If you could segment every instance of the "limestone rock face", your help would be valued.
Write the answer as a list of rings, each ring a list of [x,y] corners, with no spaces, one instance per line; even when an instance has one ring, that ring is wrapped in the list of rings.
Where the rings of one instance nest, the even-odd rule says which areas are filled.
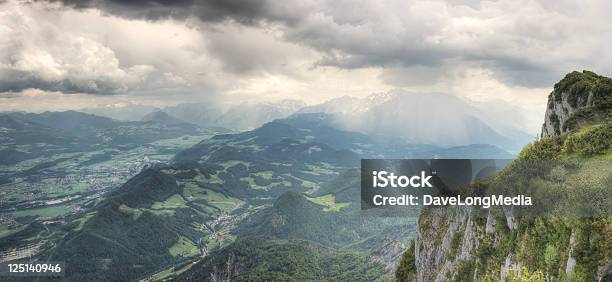
[[[372,254],[371,259],[373,262],[377,262],[385,266],[385,273],[391,273],[396,270],[400,262],[403,253],[406,249],[405,244],[400,240],[390,238],[386,238],[372,248]]]
[[[576,127],[577,120],[582,119],[607,119],[610,111],[608,106],[610,93],[612,90],[612,80],[589,71],[579,72],[575,71],[568,74],[559,82],[554,87],[548,98],[547,107],[541,132],[541,138],[547,138],[557,136],[569,132]],[[605,109],[602,113],[601,108]]]
[[[572,255],[572,253],[575,243],[575,232],[572,232],[572,234],[570,238],[569,249],[568,254],[568,258],[566,263],[566,267],[565,271],[567,275],[568,274],[572,272],[576,264],[576,260],[575,259]]]
[[[578,97],[577,103],[573,105],[568,102],[568,97],[570,93],[567,91],[557,94],[555,89],[551,94],[548,101],[548,106],[545,113],[545,120],[542,127],[541,138],[546,138],[556,136],[567,132],[569,130],[563,126],[572,114],[579,108],[592,106],[592,97],[593,93],[591,92],[586,93],[585,97]],[[557,95],[561,96],[561,100],[556,102],[555,98]]]
[[[484,226],[480,226],[476,224],[471,216],[472,211],[472,207],[459,207],[455,208],[433,208],[428,210],[427,214],[422,214],[417,230],[417,235],[415,241],[415,263],[417,270],[417,281],[448,281],[449,277],[453,277],[461,263],[472,260],[474,255],[473,250],[478,248],[484,234]]]
[[[514,258],[512,254],[508,254],[505,259],[505,261],[501,268],[500,273],[500,281],[506,281],[506,279],[510,270],[517,272],[521,270],[521,264],[517,262],[514,262]]]

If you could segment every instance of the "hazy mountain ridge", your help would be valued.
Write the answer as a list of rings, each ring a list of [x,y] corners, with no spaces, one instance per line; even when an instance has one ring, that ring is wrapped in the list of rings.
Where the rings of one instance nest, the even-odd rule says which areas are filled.
[[[400,90],[395,90],[386,93],[374,94],[361,99],[349,97],[345,97],[334,99],[320,105],[306,107],[298,112],[304,113],[313,112],[325,112],[335,115],[335,125],[342,129],[370,134],[378,134],[400,138],[408,142],[417,143],[435,144],[444,146],[478,144],[492,144],[514,152],[534,138],[509,124],[502,121],[490,120],[489,116],[467,102],[455,96],[438,93],[413,93]]]
[[[55,154],[62,152],[77,152],[100,149],[100,147],[112,147],[118,145],[141,144],[152,142],[162,139],[174,138],[187,135],[201,135],[210,134],[210,131],[184,122],[171,122],[171,118],[160,120],[122,122],[105,117],[73,111],[60,112],[29,113],[17,112],[0,114],[1,123],[0,138],[0,150],[6,150],[7,154],[0,156],[0,162],[13,163],[24,160],[31,156]],[[52,148],[47,148],[44,144],[52,145]]]
[[[201,127],[221,130],[222,129],[237,131],[251,130],[275,119],[284,118],[292,114],[306,105],[302,102],[297,100],[282,100],[275,102],[246,102],[225,106],[203,102],[187,103],[183,103],[172,106],[161,107],[156,107],[134,104],[86,109],[83,111],[127,121],[134,121],[147,120],[163,113],[168,116],[163,118],[167,120],[171,119],[175,122],[181,121],[187,123],[197,125]]]
[[[499,119],[490,113],[483,110],[456,96],[438,93],[413,93],[397,89],[389,92],[375,94],[362,98],[358,98],[346,96],[333,99],[317,105],[306,106],[303,102],[295,100],[283,100],[276,102],[246,102],[229,106],[224,109],[219,105],[203,103],[187,103],[151,110],[151,113],[162,112],[173,118],[204,127],[215,128],[226,128],[238,131],[253,129],[273,120],[285,118],[293,114],[316,113],[324,113],[330,115],[329,124],[340,129],[372,135],[378,135],[401,139],[409,143],[434,144],[442,146],[451,146],[475,144],[492,144],[515,153],[523,145],[533,140],[533,136],[522,131],[510,120]],[[520,118],[520,112],[504,108],[515,120]]]
[[[255,130],[234,134],[218,135],[176,155],[175,161],[188,160],[219,160],[230,158],[232,153],[246,154],[264,160],[273,160],[279,157],[286,158],[290,152],[294,155],[289,160],[296,160],[300,157],[306,159],[313,155],[340,163],[355,164],[358,156],[374,157],[379,156],[395,157],[408,156],[410,152],[430,151],[435,149],[435,146],[416,144],[407,144],[401,141],[387,140],[380,138],[373,138],[364,134],[338,129],[329,123],[330,115],[316,113],[310,114],[295,115],[285,119],[279,119],[265,124]],[[286,152],[279,156],[278,152]]]
[[[116,104],[112,104],[89,108],[85,108],[78,110],[82,112],[110,118],[122,121],[138,121],[142,119],[145,115],[159,109],[158,107],[139,104],[133,103],[118,103]]]
[[[226,127],[238,130],[249,130],[258,127],[267,122],[277,119],[287,117],[306,105],[302,101],[294,100],[282,100],[277,102],[242,103],[231,107],[220,116],[217,121],[220,126]]]
[[[179,124],[192,124],[187,122],[180,119],[174,117],[162,111],[154,111],[142,117],[141,121],[148,122],[156,122],[164,124],[174,125]]]

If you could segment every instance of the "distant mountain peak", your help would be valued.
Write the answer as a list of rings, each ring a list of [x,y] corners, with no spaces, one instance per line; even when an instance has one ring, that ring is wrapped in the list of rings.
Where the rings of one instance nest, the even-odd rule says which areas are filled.
[[[324,112],[334,116],[334,124],[341,129],[371,135],[382,135],[397,138],[411,143],[434,144],[446,146],[452,146],[487,143],[495,145],[511,151],[517,150],[533,139],[527,134],[520,134],[521,130],[511,126],[499,126],[493,127],[492,124],[499,125],[504,122],[492,120],[480,110],[468,102],[456,96],[442,93],[432,93],[410,92],[403,89],[394,89],[387,92],[373,94],[363,98],[344,97],[330,100],[322,104],[304,108],[298,112],[307,113]]]
[[[298,192],[294,191],[290,191],[284,193],[280,195],[274,203],[274,207],[279,210],[294,209],[299,207],[303,207],[307,205],[311,205],[311,203],[306,199],[304,195]]]
[[[187,123],[187,122],[174,117],[163,111],[159,110],[156,110],[144,116],[141,120],[141,121],[150,122],[157,122],[163,124],[178,124]]]

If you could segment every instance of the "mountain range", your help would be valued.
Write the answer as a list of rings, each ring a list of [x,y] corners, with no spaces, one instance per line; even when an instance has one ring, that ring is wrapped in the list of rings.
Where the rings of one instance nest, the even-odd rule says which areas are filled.
[[[512,118],[500,119],[498,115],[493,115],[484,108],[475,106],[461,98],[452,95],[437,93],[416,93],[399,90],[393,90],[386,93],[375,94],[362,98],[344,96],[316,105],[307,106],[302,102],[295,100],[283,100],[276,102],[246,102],[231,106],[223,110],[217,105],[202,103],[194,103],[180,104],[159,109],[152,109],[150,114],[164,112],[170,117],[207,128],[225,128],[236,131],[241,131],[253,129],[275,119],[284,118],[293,114],[314,113],[324,113],[334,117],[330,124],[340,129],[371,135],[377,135],[401,139],[408,143],[431,144],[443,146],[458,146],[474,144],[489,144],[497,146],[514,153],[527,143],[533,140],[534,136],[526,133],[513,121],[519,119],[519,111],[506,110]],[[129,112],[130,106],[126,106],[125,110]],[[92,112],[102,113],[100,109]]]
[[[513,152],[517,151],[525,144],[533,140],[533,137],[517,128],[510,123],[491,119],[486,113],[462,99],[452,95],[437,93],[415,93],[398,90],[394,90],[386,93],[374,94],[361,99],[350,97],[336,98],[322,104],[303,108],[298,112],[322,112],[334,114],[336,126],[347,130],[360,132],[371,135],[376,134],[400,138],[411,143],[435,144],[444,146],[478,144],[492,144]]]
[[[183,103],[172,106],[161,107],[163,108],[134,104],[124,104],[85,109],[82,111],[125,121],[138,121],[151,118],[151,114],[158,115],[165,113],[167,118],[171,118],[203,127],[210,128],[220,131],[225,128],[225,131],[238,131],[251,130],[275,119],[287,117],[306,105],[303,102],[295,100],[283,100],[276,102],[244,102],[224,107],[215,104],[200,102],[202,103]]]
[[[7,121],[1,133],[3,150],[12,150],[8,163],[19,166],[30,157],[71,152],[77,154],[68,158],[84,158],[84,163],[113,160],[109,153],[120,154],[154,144],[174,144],[192,134],[212,134],[193,145],[178,152],[166,163],[148,164],[126,182],[103,192],[71,190],[71,194],[42,199],[51,203],[49,208],[52,212],[56,202],[79,200],[79,209],[60,216],[45,211],[44,216],[32,215],[31,208],[15,215],[18,225],[1,236],[0,247],[23,246],[45,239],[44,243],[35,256],[44,260],[63,261],[75,267],[68,271],[66,279],[76,281],[91,279],[116,280],[210,279],[211,270],[215,277],[283,278],[292,279],[316,277],[321,280],[346,279],[367,280],[374,277],[390,277],[410,239],[415,237],[416,213],[397,218],[386,218],[360,210],[358,167],[362,158],[513,158],[512,154],[494,145],[480,143],[456,145],[413,143],[392,131],[363,132],[339,123],[343,113],[311,111],[304,107],[302,112],[278,111],[273,115],[261,115],[263,124],[251,130],[211,135],[216,131],[178,114],[188,112],[187,107],[199,113],[198,106],[184,105],[173,109],[153,110],[136,121],[122,121],[78,112],[10,113],[0,116]],[[241,118],[226,121],[235,124],[251,115],[247,105],[231,115],[246,114]],[[69,160],[63,157],[46,166],[62,165],[54,170],[61,171]],[[279,268],[270,267],[274,260],[266,256],[276,256],[287,264]],[[313,259],[305,263],[296,258],[315,253]],[[382,107],[401,97],[391,93]],[[478,131],[489,134],[495,142],[503,139],[487,130]],[[40,142],[57,146],[55,151],[40,146]],[[282,112],[286,117],[263,122]],[[375,109],[364,109],[363,114],[377,114]],[[285,108],[294,111],[297,104],[289,103]],[[17,204],[31,204],[27,197]],[[21,177],[8,175],[15,180]]]
[[[78,266],[69,271],[66,278],[76,281],[91,278],[117,280],[144,279],[166,275],[191,277],[198,268],[183,269],[192,262],[198,262],[206,267],[211,266],[206,260],[215,262],[227,259],[225,249],[243,245],[232,245],[235,239],[265,236],[270,240],[245,240],[256,250],[266,243],[273,249],[294,246],[297,239],[321,244],[322,261],[313,265],[292,265],[309,274],[316,265],[323,267],[326,276],[330,273],[325,267],[330,260],[347,260],[342,272],[359,267],[376,275],[391,275],[392,269],[384,266],[398,264],[406,239],[414,236],[415,216],[390,220],[375,216],[365,216],[359,209],[357,168],[361,158],[401,158],[413,156],[426,157],[445,156],[463,158],[487,152],[495,156],[513,157],[503,150],[491,145],[477,145],[450,147],[422,144],[410,144],[400,139],[371,135],[339,129],[333,123],[334,115],[321,113],[302,113],[269,122],[253,130],[238,133],[220,134],[206,139],[176,154],[168,164],[160,163],[148,166],[124,184],[83,205],[85,209],[62,216],[62,223],[42,226],[35,216],[18,219],[28,223],[1,240],[10,244],[25,244],[34,237],[54,242],[40,250],[37,256],[49,260],[63,261]],[[12,113],[4,117],[21,121],[2,134],[11,140],[32,126],[50,129],[36,134],[60,132],[59,136],[71,136],[88,146],[122,146],[129,140],[131,145],[158,139],[148,135],[143,137],[137,132],[148,131],[179,136],[165,132],[180,129],[185,135],[194,130],[195,125],[186,123],[161,111],[155,111],[141,121],[126,122],[75,112],[32,114]],[[259,273],[247,259],[236,253],[236,262],[242,273]],[[396,251],[382,253],[374,247],[384,241]],[[335,248],[345,248],[347,253],[336,253]]]
[[[14,164],[27,159],[48,155],[63,153],[88,151],[120,146],[127,146],[152,142],[162,139],[174,138],[189,135],[203,135],[215,133],[214,131],[200,127],[165,116],[165,118],[154,113],[148,115],[149,118],[144,121],[120,121],[105,117],[74,111],[59,112],[29,113],[20,112],[0,113],[0,151],[4,153],[0,155],[0,164]]]

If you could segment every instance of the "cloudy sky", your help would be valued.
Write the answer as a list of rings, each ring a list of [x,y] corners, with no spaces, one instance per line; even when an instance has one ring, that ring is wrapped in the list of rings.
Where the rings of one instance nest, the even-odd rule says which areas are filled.
[[[612,72],[612,38],[611,1],[479,1],[475,0],[419,1],[319,1],[171,0],[113,1],[94,0],[76,1],[0,1],[0,110],[62,110],[120,103],[140,103],[160,106],[190,101],[232,102],[246,100],[299,99],[311,104],[346,95],[361,97],[400,88],[415,92],[442,92],[456,95],[480,105],[503,105],[515,108],[525,115],[531,127],[542,120],[545,99],[553,84],[569,71],[587,69],[609,76]]]

